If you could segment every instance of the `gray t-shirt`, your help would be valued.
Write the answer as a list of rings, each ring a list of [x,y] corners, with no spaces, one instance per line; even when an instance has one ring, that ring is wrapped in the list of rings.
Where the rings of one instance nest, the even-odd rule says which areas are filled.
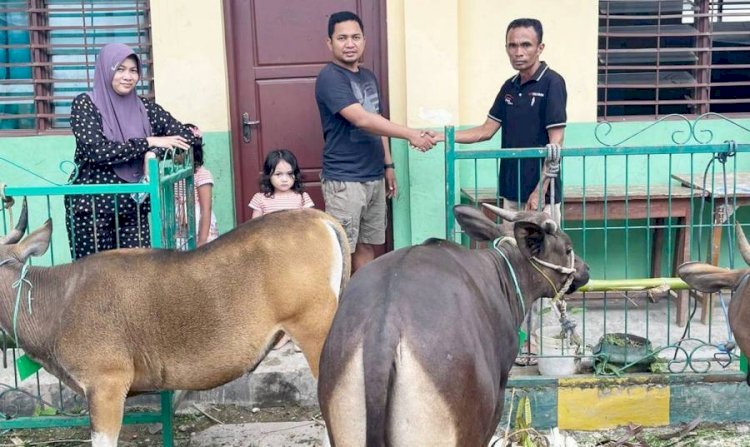
[[[321,120],[325,142],[323,154],[323,178],[330,180],[349,181],[368,181],[380,179],[384,174],[384,155],[381,137],[358,128],[345,119],[339,112],[350,104],[359,103],[368,112],[380,114],[379,92],[376,78],[372,72],[362,67],[358,72],[352,72],[331,62],[322,69],[317,78],[315,92]]]

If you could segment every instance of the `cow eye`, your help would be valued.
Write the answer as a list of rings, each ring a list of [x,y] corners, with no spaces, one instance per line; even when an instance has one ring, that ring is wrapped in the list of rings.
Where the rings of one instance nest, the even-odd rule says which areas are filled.
[[[566,255],[570,255],[571,254],[573,250],[572,247],[567,247],[566,250]]]

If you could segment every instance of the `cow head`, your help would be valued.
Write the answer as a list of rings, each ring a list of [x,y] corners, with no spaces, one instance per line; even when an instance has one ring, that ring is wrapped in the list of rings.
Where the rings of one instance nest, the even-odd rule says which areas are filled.
[[[45,253],[48,248],[50,241],[52,229],[52,225],[51,220],[47,220],[44,225],[33,232],[21,241],[21,239],[27,227],[28,218],[27,203],[24,199],[19,219],[15,228],[5,236],[0,237],[0,265],[6,264],[23,263],[31,256],[39,256]]]
[[[747,355],[750,350],[750,327],[748,323],[750,319],[750,303],[748,299],[748,279],[750,275],[750,269],[738,269],[732,270],[696,262],[687,262],[678,267],[677,273],[689,286],[702,292],[711,293],[730,288],[735,291],[734,295],[729,304],[728,315],[728,321],[735,340],[741,351]],[[741,254],[746,263],[750,264],[750,247],[740,225],[736,223],[736,235]],[[750,372],[746,377],[746,381],[750,386]]]
[[[743,282],[743,279],[750,273],[750,269],[742,269],[732,270],[718,267],[708,264],[696,262],[688,262],[681,265],[677,270],[678,274],[689,286],[702,292],[713,293],[726,288],[738,289]],[[737,222],[736,227],[736,233],[739,249],[742,256],[746,263],[750,264],[750,246],[741,227]]]
[[[531,263],[536,263],[541,270],[546,270],[546,275],[556,283],[556,288],[564,283],[568,276],[572,274],[572,281],[566,293],[571,293],[589,281],[589,268],[579,257],[575,256],[570,238],[565,234],[548,214],[541,212],[517,212],[503,209],[485,204],[485,208],[507,221],[514,222],[512,234],[521,253]],[[491,241],[503,236],[512,236],[505,233],[503,226],[492,221],[480,210],[470,206],[460,205],[454,207],[454,213],[463,230],[475,241]]]

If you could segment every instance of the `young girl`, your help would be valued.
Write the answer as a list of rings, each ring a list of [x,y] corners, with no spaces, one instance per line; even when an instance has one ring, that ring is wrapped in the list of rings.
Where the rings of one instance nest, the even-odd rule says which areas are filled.
[[[301,182],[301,175],[297,160],[291,151],[284,149],[271,151],[266,157],[263,168],[263,174],[260,180],[260,188],[262,192],[256,193],[250,202],[249,207],[253,210],[252,218],[258,218],[266,214],[284,210],[310,208],[315,205],[307,193],[303,191],[303,186]],[[279,349],[291,340],[285,333],[272,349]],[[295,351],[300,352],[299,348],[295,346]]]
[[[199,128],[192,124],[186,124],[193,134],[197,142],[192,145],[193,150],[195,201],[196,237],[196,246],[200,246],[217,238],[218,232],[215,215],[212,209],[212,190],[214,182],[210,171],[203,167],[203,148],[202,135]],[[176,185],[175,195],[179,204],[185,204],[185,199],[184,184],[180,183]],[[184,216],[181,222],[184,227],[188,224],[186,223]],[[178,210],[185,210],[184,206],[179,206]]]
[[[313,207],[314,203],[307,193],[303,191],[300,171],[296,157],[291,151],[284,149],[271,151],[266,157],[263,168],[263,174],[260,180],[260,188],[262,192],[256,193],[248,205],[253,210],[251,218],[257,218],[270,213],[283,210],[309,208]]]

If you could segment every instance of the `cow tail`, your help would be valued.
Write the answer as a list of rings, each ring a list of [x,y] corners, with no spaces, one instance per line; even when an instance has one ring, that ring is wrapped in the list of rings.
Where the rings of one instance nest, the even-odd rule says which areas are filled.
[[[327,215],[327,224],[334,230],[342,256],[342,273],[340,285],[340,289],[338,295],[339,299],[342,295],[351,275],[351,253],[347,235],[341,224],[331,217]]]
[[[341,225],[335,225],[335,229],[341,250],[343,259],[343,269],[341,281],[341,285],[339,293],[340,298],[343,294],[344,290],[351,276],[351,249],[346,232]]]
[[[366,431],[366,447],[381,447],[386,445],[387,422],[389,418],[391,396],[396,372],[395,364],[400,335],[398,328],[392,326],[381,328],[380,324],[374,323],[368,329],[363,348],[363,358],[365,393],[366,415],[367,426]]]

